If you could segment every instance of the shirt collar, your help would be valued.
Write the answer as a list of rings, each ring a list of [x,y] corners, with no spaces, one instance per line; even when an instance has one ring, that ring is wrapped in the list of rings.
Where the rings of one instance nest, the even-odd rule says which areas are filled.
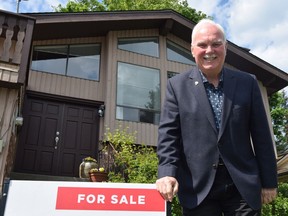
[[[204,75],[202,71],[200,70],[199,70],[202,80],[205,85],[205,83],[209,83],[209,82],[205,76]],[[222,85],[223,81],[223,70],[221,70],[220,75],[219,85],[221,83]]]

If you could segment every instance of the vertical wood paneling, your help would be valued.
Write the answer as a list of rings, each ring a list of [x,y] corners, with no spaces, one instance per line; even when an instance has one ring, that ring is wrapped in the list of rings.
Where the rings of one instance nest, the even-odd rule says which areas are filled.
[[[27,89],[33,91],[42,92],[64,96],[79,98],[85,99],[89,100],[104,101],[102,90],[103,83],[94,81],[79,79],[71,77],[60,76],[55,74],[50,74],[41,72],[31,71],[30,70],[30,74]]]
[[[107,126],[111,128],[111,130],[114,130],[118,125],[117,126],[118,122],[114,119],[116,119],[115,113],[116,105],[115,106],[116,96],[115,92],[116,90],[116,85],[115,81],[116,77],[116,64],[117,59],[116,58],[117,54],[115,55],[110,53],[116,53],[114,52],[117,46],[117,40],[115,43],[115,33],[111,32],[109,32],[106,39],[106,47],[107,53],[111,54],[107,56],[107,61],[106,70],[107,76],[105,92],[106,90],[106,98],[105,102],[106,106],[105,123],[105,126]]]
[[[2,139],[5,146],[0,153],[0,186],[2,186],[2,181],[6,171],[5,169],[6,163],[6,159],[8,155],[8,153],[9,145],[13,130],[15,134],[14,127],[14,121],[15,115],[14,117],[15,112],[18,108],[17,100],[18,94],[18,90],[14,89],[10,89],[2,88],[0,86],[0,139]]]

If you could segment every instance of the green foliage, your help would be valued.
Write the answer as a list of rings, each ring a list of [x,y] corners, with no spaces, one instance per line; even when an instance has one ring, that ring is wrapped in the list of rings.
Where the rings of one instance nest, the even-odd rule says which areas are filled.
[[[207,15],[200,11],[197,12],[196,10],[188,6],[188,4],[187,0],[183,0],[185,1],[178,1],[179,3],[175,9],[175,11],[176,11],[184,16],[189,19],[197,23],[198,22],[202,19],[207,18]],[[212,17],[208,17],[211,19],[212,19]]]
[[[278,153],[282,153],[288,149],[288,98],[284,91],[280,92],[281,91],[274,93],[269,99],[270,111],[272,120],[273,130],[274,133],[277,150]]]
[[[156,0],[105,0],[101,1],[97,0],[69,0],[65,7],[60,4],[53,9],[57,12],[76,12],[99,11],[113,11],[136,10],[154,10],[173,9],[187,18],[196,22],[206,17],[206,15],[200,11],[198,12],[194,9],[189,6],[187,0],[160,0],[162,1]]]
[[[109,142],[112,147],[113,147],[114,151],[113,160],[114,158],[114,171],[109,171],[109,181],[114,182],[140,183],[155,183],[157,178],[157,174],[158,160],[156,153],[153,147],[151,147],[144,145],[139,145],[135,144],[136,137],[136,132],[132,133],[127,132],[129,128],[122,129],[120,125],[119,128],[112,132],[108,129],[106,129],[105,137],[105,142]]]
[[[262,216],[282,216],[287,215],[288,211],[288,183],[280,183],[278,189],[278,197],[272,203],[264,205],[262,209]]]
[[[124,130],[121,125],[112,132],[108,127],[106,130],[104,143],[108,143],[113,147],[114,151],[114,169],[108,173],[110,183],[111,182],[141,183],[150,183],[154,184],[157,179],[158,159],[154,148],[144,145],[135,145],[136,136],[136,132],[132,133],[128,132],[128,126]],[[178,216],[182,214],[181,206],[177,197],[175,197],[171,205],[172,216]]]
[[[171,9],[175,8],[178,2],[178,0],[160,0],[162,1],[156,0],[104,0],[103,2],[107,5],[107,9],[112,11],[117,10],[151,10],[166,9],[170,8]]]
[[[151,90],[150,89],[149,94],[150,102],[149,100],[145,106],[147,109],[154,110],[159,109],[161,107],[160,102],[161,101],[160,98],[160,85],[156,86],[155,90]]]
[[[174,197],[171,205],[171,216],[178,216],[182,215],[182,206],[181,208],[180,203],[178,197],[176,197],[178,196]]]
[[[110,130],[110,128],[106,128],[106,132],[104,134],[105,137],[104,142],[108,142],[112,144],[116,149],[117,151],[121,151],[121,147],[125,146],[126,145],[132,145],[134,144],[136,140],[136,136],[137,132],[136,131],[132,133],[128,131],[129,128],[127,127],[123,129],[121,125],[119,125],[118,128],[113,131]]]
[[[278,192],[279,195],[284,197],[288,198],[288,183],[279,183]]]
[[[110,183],[111,182],[142,183],[150,183],[154,184],[157,179],[158,159],[154,148],[144,145],[135,145],[136,136],[136,132],[132,133],[128,132],[129,127],[123,129],[121,125],[112,132],[108,127],[106,130],[104,143],[108,143],[113,147],[114,151],[114,156],[113,154],[114,162],[114,171],[110,171],[108,175]],[[179,201],[177,197],[175,197],[171,205],[172,216],[178,216],[182,214],[182,210]]]
[[[56,7],[53,7],[53,9],[57,12],[79,12],[98,11],[105,11],[106,9],[106,8],[102,3],[97,0],[69,0],[65,7],[60,4]]]

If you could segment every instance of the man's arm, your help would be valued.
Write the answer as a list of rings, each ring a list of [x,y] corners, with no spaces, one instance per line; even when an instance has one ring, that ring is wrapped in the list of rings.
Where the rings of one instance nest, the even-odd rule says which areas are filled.
[[[161,113],[161,117],[158,132],[158,139],[157,152],[159,160],[158,169],[158,176],[159,178],[156,182],[156,187],[159,192],[166,201],[172,202],[173,198],[178,192],[178,182],[176,179],[177,168],[179,160],[180,142],[180,129],[178,105],[176,100],[170,80],[168,80],[165,99],[163,105]]]

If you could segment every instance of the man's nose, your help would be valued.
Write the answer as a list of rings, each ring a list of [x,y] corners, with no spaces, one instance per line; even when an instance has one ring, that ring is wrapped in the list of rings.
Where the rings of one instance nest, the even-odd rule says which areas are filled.
[[[213,46],[211,45],[207,45],[206,52],[212,52],[213,50]]]

